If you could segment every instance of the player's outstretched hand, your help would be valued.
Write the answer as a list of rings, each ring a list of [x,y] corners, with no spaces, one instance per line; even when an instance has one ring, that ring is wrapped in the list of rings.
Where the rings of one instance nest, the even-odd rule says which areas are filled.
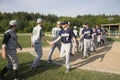
[[[47,40],[47,42],[50,46],[54,45],[54,43]]]

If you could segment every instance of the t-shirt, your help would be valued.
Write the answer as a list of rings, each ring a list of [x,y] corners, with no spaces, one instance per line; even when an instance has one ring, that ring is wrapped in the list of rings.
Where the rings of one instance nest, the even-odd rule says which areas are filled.
[[[84,39],[92,39],[92,35],[93,31],[91,28],[84,28],[82,32],[83,36],[84,34]]]
[[[73,32],[69,27],[67,30],[62,29],[59,34],[60,37],[61,35],[61,42],[66,43],[71,43],[72,37],[76,37],[75,36]]]

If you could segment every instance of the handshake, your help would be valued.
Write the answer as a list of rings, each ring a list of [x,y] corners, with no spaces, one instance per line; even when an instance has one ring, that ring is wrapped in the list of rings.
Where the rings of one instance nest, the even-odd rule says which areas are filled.
[[[55,45],[54,44],[54,42],[51,42],[47,40],[47,43],[51,46]]]

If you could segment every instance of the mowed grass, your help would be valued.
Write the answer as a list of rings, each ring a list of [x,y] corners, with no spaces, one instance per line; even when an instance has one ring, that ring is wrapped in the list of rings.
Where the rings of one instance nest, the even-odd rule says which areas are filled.
[[[31,47],[31,35],[29,34],[18,34],[18,41],[21,45],[23,48],[30,47]],[[42,40],[42,46],[45,47],[49,46],[49,44],[44,40]],[[2,45],[2,43],[3,35],[0,35],[0,46]],[[51,37],[50,36],[46,36],[47,40],[50,40],[51,42]],[[0,47],[0,48],[1,48],[1,47]]]
[[[30,55],[32,54],[26,53],[20,53],[19,55],[18,53],[19,63],[19,72],[18,74],[20,78],[27,80],[120,80],[120,75],[105,73],[100,72],[92,71],[77,69],[73,69],[69,72],[71,73],[66,74],[64,73],[65,69],[65,68],[59,65],[53,64],[49,64],[45,61],[41,61],[40,69],[39,67],[36,72],[33,73],[29,68],[28,65],[34,60],[34,56]],[[7,62],[1,58],[1,55],[0,57],[0,70],[4,67]],[[12,80],[12,70],[11,70],[6,74],[5,78],[6,76],[6,80]]]
[[[109,37],[108,36],[107,41],[112,42],[120,42],[120,38],[115,38]]]
[[[29,33],[19,33],[18,36],[18,40],[21,45],[23,48],[30,47],[31,47],[31,34]],[[107,41],[112,42],[120,42],[120,38],[112,38],[108,37],[107,40]],[[42,41],[42,46],[45,47],[49,46],[47,42],[43,40]],[[3,34],[0,34],[0,47],[2,44]],[[47,40],[51,40],[50,41],[52,40],[50,36],[46,36]],[[52,33],[48,32],[44,34],[49,35]],[[0,48],[1,50],[1,46]]]

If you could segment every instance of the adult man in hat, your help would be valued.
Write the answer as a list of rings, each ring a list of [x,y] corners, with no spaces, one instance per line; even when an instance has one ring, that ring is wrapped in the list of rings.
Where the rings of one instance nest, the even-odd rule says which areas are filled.
[[[6,66],[2,69],[1,74],[1,76],[2,80],[4,80],[4,76],[9,69],[12,69],[13,71],[13,79],[15,80],[19,80],[18,77],[18,60],[16,48],[19,47],[21,51],[22,49],[22,48],[19,44],[18,42],[18,38],[16,32],[16,31],[18,28],[18,22],[15,20],[11,20],[9,24],[10,25],[10,29],[7,30],[4,34],[4,36],[2,44],[2,56],[5,60],[6,58],[8,62]]]

